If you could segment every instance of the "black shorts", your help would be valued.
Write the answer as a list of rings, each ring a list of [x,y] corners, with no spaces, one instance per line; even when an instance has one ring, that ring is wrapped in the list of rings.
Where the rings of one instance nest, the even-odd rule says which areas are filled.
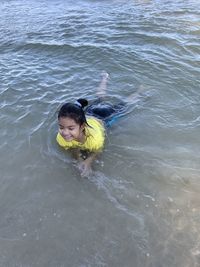
[[[103,99],[99,98],[90,104],[86,109],[86,115],[90,115],[100,119],[104,121],[107,126],[110,126],[118,118],[122,116],[126,108],[126,103],[122,102],[120,102],[116,104],[112,104],[108,102],[105,102]]]

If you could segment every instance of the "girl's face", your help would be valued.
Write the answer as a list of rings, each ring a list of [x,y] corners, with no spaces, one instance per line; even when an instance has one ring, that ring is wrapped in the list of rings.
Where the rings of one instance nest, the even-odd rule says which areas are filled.
[[[59,132],[63,138],[67,141],[70,141],[75,140],[79,142],[82,142],[84,138],[84,134],[83,129],[84,131],[84,125],[81,125],[81,126],[74,121],[73,119],[66,117],[60,117],[58,121],[59,125]]]

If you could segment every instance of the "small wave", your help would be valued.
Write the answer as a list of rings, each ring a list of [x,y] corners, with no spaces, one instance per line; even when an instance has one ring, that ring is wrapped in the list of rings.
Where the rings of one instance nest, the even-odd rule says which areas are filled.
[[[123,204],[123,200],[120,200],[120,195],[127,194],[126,190],[128,190],[126,186],[130,187],[130,183],[126,184],[126,181],[117,180],[113,178],[105,176],[104,174],[98,171],[97,171],[91,176],[87,178],[92,182],[95,183],[97,187],[105,192],[108,199],[114,204],[116,208],[124,212],[128,215],[135,218],[135,219],[138,223],[138,224],[142,229],[144,226],[144,221],[142,215],[138,213],[129,207],[128,202],[127,205],[125,204],[126,200]],[[133,195],[138,195],[136,194],[135,194]]]

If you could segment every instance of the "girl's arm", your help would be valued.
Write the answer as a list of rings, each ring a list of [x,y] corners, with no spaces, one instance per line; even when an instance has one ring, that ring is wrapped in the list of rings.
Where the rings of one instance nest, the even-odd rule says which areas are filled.
[[[81,159],[80,154],[80,149],[78,148],[72,148],[70,151],[71,154],[74,159],[79,160]]]

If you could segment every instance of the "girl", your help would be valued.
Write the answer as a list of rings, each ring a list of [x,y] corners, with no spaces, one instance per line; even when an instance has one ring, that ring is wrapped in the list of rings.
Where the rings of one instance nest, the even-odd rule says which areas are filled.
[[[105,135],[105,129],[102,121],[94,117],[86,117],[83,108],[88,104],[87,100],[83,99],[79,99],[74,103],[67,103],[62,106],[58,114],[59,131],[56,138],[59,145],[65,149],[73,149],[74,155],[80,162],[78,166],[81,172],[81,176],[87,176],[91,171],[91,165],[97,154],[102,151],[104,145]],[[86,150],[86,154],[82,153]]]
[[[88,105],[88,101],[84,99],[79,99],[74,103],[67,103],[62,106],[59,111],[58,116],[59,131],[56,138],[59,145],[65,149],[70,149],[75,157],[80,161],[78,166],[82,176],[87,176],[91,171],[91,165],[95,158],[98,153],[102,151],[104,145],[105,137],[105,125],[109,126],[115,121],[117,117],[121,116],[124,112],[125,106],[124,102],[114,105],[102,101],[105,94],[106,87],[108,76],[108,74],[104,72],[103,77],[97,92],[98,99],[94,101],[91,105],[87,107],[84,112],[84,108]],[[133,99],[138,94],[136,93],[130,97]],[[89,115],[91,116],[86,116],[85,113]]]

